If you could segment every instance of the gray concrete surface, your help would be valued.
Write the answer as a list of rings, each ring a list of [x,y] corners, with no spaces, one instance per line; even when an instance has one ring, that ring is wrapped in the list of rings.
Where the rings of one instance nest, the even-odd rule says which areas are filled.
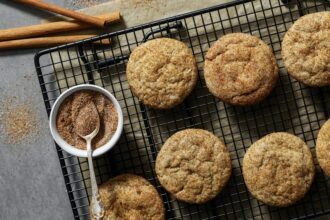
[[[0,52],[0,102],[15,96],[18,103],[32,103],[37,117],[39,133],[31,139],[18,144],[8,144],[4,143],[4,136],[0,137],[0,220],[14,220],[23,219],[28,220],[51,219],[63,219],[61,220],[73,219],[73,215],[67,194],[65,190],[64,181],[52,139],[48,130],[47,117],[40,92],[40,89],[35,72],[33,58],[36,50],[19,50],[21,51]],[[0,29],[9,28],[40,23],[41,19],[50,15],[24,6],[18,6],[10,1],[0,1]],[[65,5],[65,0],[54,0],[48,2],[55,2],[62,5]]]
[[[0,220],[17,220],[15,219],[34,220],[44,219],[55,220],[60,219],[62,220],[73,219],[70,203],[66,192],[63,178],[54,145],[48,129],[48,122],[33,63],[33,56],[37,50],[22,50],[14,51],[0,52],[0,102],[16,95],[18,103],[31,103],[34,107],[36,113],[38,124],[38,135],[34,136],[22,143],[16,144],[9,144],[4,141],[4,137],[0,137]],[[9,28],[39,23],[43,19],[50,15],[24,6],[20,6],[10,1],[0,1],[0,29]],[[79,8],[73,5],[71,0],[47,0],[63,6]],[[0,105],[0,110],[4,107]]]

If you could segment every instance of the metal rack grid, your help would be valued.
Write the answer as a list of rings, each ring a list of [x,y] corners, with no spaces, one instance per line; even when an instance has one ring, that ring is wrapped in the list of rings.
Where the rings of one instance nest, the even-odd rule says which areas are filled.
[[[278,0],[258,0],[256,1],[237,1],[151,23],[95,38],[42,51],[35,56],[35,63],[46,108],[49,115],[52,105],[61,92],[76,84],[89,83],[99,85],[113,93],[120,103],[124,114],[124,130],[120,141],[113,150],[95,160],[97,180],[99,184],[118,174],[129,172],[143,176],[155,186],[161,195],[165,205],[167,219],[300,219],[330,213],[330,179],[324,176],[315,159],[317,170],[316,177],[311,189],[304,199],[296,204],[287,208],[279,208],[269,207],[257,201],[249,194],[243,180],[241,166],[245,151],[252,143],[266,134],[276,131],[285,131],[293,133],[305,140],[315,156],[315,142],[318,130],[328,117],[330,110],[330,91],[328,87],[320,88],[308,88],[288,76],[281,60],[280,45],[284,34],[296,19],[307,13],[328,10],[329,5],[321,1],[294,1],[286,5]],[[177,131],[191,127],[207,129],[223,139],[230,151],[233,167],[232,176],[226,188],[214,200],[202,205],[193,205],[177,201],[160,186],[154,171],[155,158],[165,140]],[[270,96],[260,104],[248,107],[236,107],[225,104],[212,96],[207,90],[203,75],[203,61],[208,48],[221,36],[232,32],[246,32],[260,37],[271,46],[276,56],[280,70],[280,81]],[[198,63],[199,75],[198,84],[190,96],[180,105],[168,111],[157,111],[144,106],[132,94],[126,81],[125,68],[130,52],[143,41],[163,36],[178,39],[186,43],[192,50]],[[75,219],[89,219],[88,210],[90,190],[87,161],[68,154],[56,146],[68,194]],[[100,45],[102,39],[111,39],[112,47]]]

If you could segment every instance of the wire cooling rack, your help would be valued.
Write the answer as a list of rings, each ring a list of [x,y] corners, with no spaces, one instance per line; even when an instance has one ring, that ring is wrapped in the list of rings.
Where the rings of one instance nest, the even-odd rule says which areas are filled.
[[[279,0],[262,0],[249,2],[237,1],[151,23],[95,38],[42,51],[36,55],[35,62],[43,97],[48,114],[56,98],[64,91],[74,85],[85,83],[100,85],[113,93],[120,103],[124,114],[124,131],[120,141],[115,148],[105,155],[95,160],[97,180],[100,184],[121,173],[135,173],[148,179],[157,189],[161,195],[165,205],[167,219],[300,219],[330,213],[330,181],[323,174],[316,162],[317,168],[316,178],[309,192],[302,201],[288,208],[277,208],[269,207],[257,201],[249,194],[243,180],[241,167],[244,154],[247,148],[255,141],[267,134],[276,131],[285,131],[293,133],[306,141],[315,155],[315,142],[318,130],[328,117],[330,109],[330,88],[308,88],[288,76],[280,55],[280,45],[284,34],[294,21],[305,14],[329,9],[324,1],[291,1],[285,5]],[[155,174],[154,167],[157,154],[165,140],[177,131],[191,127],[207,129],[223,139],[230,151],[233,167],[233,174],[226,188],[214,200],[202,205],[193,205],[177,201],[160,186]],[[246,32],[260,37],[271,46],[276,56],[280,70],[280,81],[270,96],[260,104],[248,107],[236,107],[225,104],[212,96],[206,88],[203,73],[203,60],[208,49],[220,36],[232,32]],[[126,81],[125,67],[132,50],[142,42],[162,36],[178,39],[186,43],[192,50],[198,63],[199,77],[197,86],[184,103],[168,111],[157,111],[144,106],[132,94]],[[91,192],[87,161],[68,154],[56,146],[68,194],[75,219],[88,219],[89,196]],[[111,48],[101,44],[101,39],[112,39]]]

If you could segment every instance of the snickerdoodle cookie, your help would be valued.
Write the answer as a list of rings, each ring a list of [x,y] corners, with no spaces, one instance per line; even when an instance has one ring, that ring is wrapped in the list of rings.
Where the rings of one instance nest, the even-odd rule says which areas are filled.
[[[298,19],[292,26],[285,35],[282,44],[282,57],[289,74],[297,80],[307,85],[315,87],[328,86],[330,85],[330,12],[319,12],[306,15]]]
[[[317,138],[316,149],[317,158],[320,166],[324,172],[327,176],[330,176],[330,118],[321,128],[320,130]]]
[[[278,132],[269,134],[252,144],[245,154],[243,161],[243,174],[246,185],[251,193],[254,197],[268,205],[273,206],[283,207],[291,205],[301,199],[309,189],[313,181],[315,170],[312,155],[309,148],[305,142],[299,138],[291,134],[284,132]]]
[[[169,109],[181,103],[190,93],[196,85],[198,74],[196,62],[191,50],[182,42],[173,39],[165,38],[161,38],[157,39],[151,40],[135,48],[130,56],[127,66],[127,79],[133,94],[139,98],[144,104],[156,109]]]
[[[157,220],[165,220],[165,210],[161,199],[156,189],[145,179],[139,176],[131,174],[122,174],[104,183],[99,187],[99,191],[101,199],[103,203],[105,210],[104,220],[129,220],[134,219]]]
[[[208,51],[205,58],[205,78],[207,87],[212,94],[225,102],[234,105],[249,105],[257,103],[263,100],[271,91],[275,86],[279,77],[277,63],[274,55],[270,47],[259,38],[248,34],[240,33],[232,33],[221,37]]]
[[[203,203],[214,198],[224,187],[228,181],[230,177],[232,169],[230,155],[224,143],[210,132],[200,129],[186,129],[176,133],[169,138],[162,147],[156,159],[156,170],[157,176],[162,186],[169,192],[179,200],[191,203]]]

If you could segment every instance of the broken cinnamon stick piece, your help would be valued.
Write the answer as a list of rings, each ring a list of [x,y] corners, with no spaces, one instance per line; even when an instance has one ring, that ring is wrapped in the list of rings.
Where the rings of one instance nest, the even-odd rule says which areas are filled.
[[[51,3],[47,3],[42,1],[43,0],[16,0],[16,2],[22,3],[41,9],[45,10],[62,15],[73,18],[82,22],[86,23],[103,28],[105,24],[105,20],[95,17],[83,14],[83,13],[78,12],[61,7]]]
[[[66,21],[52,22],[48,23],[29,26],[10,29],[0,30],[0,41],[4,41],[11,40],[26,38],[42,36],[55,33],[66,32],[70,31],[86,29],[91,27],[91,25],[78,21],[72,20],[74,21]],[[114,23],[120,21],[120,15],[119,11],[114,12],[102,15],[96,16],[97,17],[105,20],[106,24]]]
[[[16,49],[29,48],[36,48],[47,47],[56,46],[69,43],[75,42],[77,41],[86,39],[97,36],[98,35],[74,35],[72,36],[54,36],[46,37],[32,38],[15,40],[7,41],[0,42],[0,50]],[[104,40],[92,42],[95,43],[100,43],[103,45],[109,45],[111,40],[107,39],[102,39]]]

